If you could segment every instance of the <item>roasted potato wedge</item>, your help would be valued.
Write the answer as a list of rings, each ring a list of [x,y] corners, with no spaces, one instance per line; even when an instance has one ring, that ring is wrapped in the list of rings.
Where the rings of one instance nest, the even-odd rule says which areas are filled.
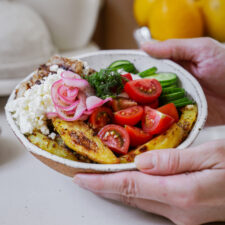
[[[159,149],[174,148],[178,146],[188,135],[192,128],[195,121],[196,121],[197,115],[197,106],[195,105],[187,105],[181,109],[182,114],[178,123],[172,125],[167,131],[160,135],[154,138],[145,144],[132,151],[125,155],[120,157],[120,163],[129,163],[134,161],[135,156],[147,151]]]
[[[57,118],[52,120],[53,124],[54,127],[61,137],[67,146],[71,149],[75,151],[79,154],[87,157],[95,162],[101,163],[104,164],[110,164],[119,163],[119,160],[108,147],[105,146],[99,138],[95,135],[93,130],[92,129],[88,127],[88,125],[81,121],[78,121],[68,122]]]
[[[177,124],[184,130],[184,133],[183,140],[187,137],[193,126],[197,118],[198,112],[197,105],[188,105],[180,109],[182,113],[180,119]]]
[[[77,157],[69,150],[67,148],[60,145],[55,141],[49,138],[41,133],[37,131],[27,137],[29,141],[40,148],[44,150],[60,157],[61,157],[75,161],[78,161]]]

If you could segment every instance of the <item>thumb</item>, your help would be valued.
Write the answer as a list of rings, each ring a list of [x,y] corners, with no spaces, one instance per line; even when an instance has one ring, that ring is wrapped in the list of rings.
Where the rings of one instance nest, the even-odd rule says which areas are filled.
[[[169,175],[182,173],[186,172],[190,172],[213,168],[218,164],[222,157],[217,155],[219,154],[215,154],[214,150],[216,150],[216,146],[215,142],[211,142],[206,144],[200,145],[196,147],[184,149],[169,149],[155,150],[144,153],[136,157],[135,160],[136,167],[141,171],[147,173],[155,175]]]
[[[195,55],[196,51],[198,48],[200,43],[200,39],[172,39],[161,42],[147,42],[142,45],[141,48],[143,50],[153,57],[163,59],[171,59],[175,61],[190,61],[194,60]]]

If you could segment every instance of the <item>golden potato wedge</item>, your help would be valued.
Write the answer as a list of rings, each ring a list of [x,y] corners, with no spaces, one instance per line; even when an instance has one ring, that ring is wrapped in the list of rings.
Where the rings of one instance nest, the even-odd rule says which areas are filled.
[[[197,118],[198,112],[197,105],[188,105],[180,109],[182,113],[180,119],[178,122],[178,126],[182,127],[184,131],[184,135],[183,140],[187,137],[193,126]]]
[[[117,163],[120,161],[119,160],[108,147],[105,146],[99,138],[99,137],[95,135],[93,130],[89,128],[87,124],[86,124],[82,121],[77,121],[69,122],[61,120],[61,119],[56,118],[52,120],[53,124],[54,127],[61,137],[67,146],[71,149],[75,151],[79,154],[87,157],[95,162],[106,164],[112,164]]]
[[[181,109],[182,114],[178,123],[172,125],[167,131],[151,140],[143,145],[125,155],[120,157],[120,163],[126,163],[133,162],[135,157],[136,156],[142,153],[147,151],[159,149],[174,148],[178,146],[187,136],[189,132],[190,132],[197,117],[197,106],[195,105],[187,105]]]
[[[179,126],[177,124],[173,124],[166,132],[154,138],[145,144],[132,151],[125,155],[120,157],[120,162],[122,163],[126,163],[133,162],[136,155],[138,155],[144,152],[152,150],[159,149],[173,148],[179,145],[183,139],[184,134],[184,130]]]
[[[49,138],[41,133],[37,131],[27,137],[29,141],[40,148],[44,150],[60,157],[61,157],[75,161],[78,161],[77,157],[69,150],[67,148],[60,145],[55,141]]]

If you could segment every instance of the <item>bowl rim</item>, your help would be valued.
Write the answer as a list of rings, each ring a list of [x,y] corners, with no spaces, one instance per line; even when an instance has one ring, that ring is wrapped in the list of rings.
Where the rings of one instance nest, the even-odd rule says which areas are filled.
[[[78,169],[98,171],[101,172],[115,172],[129,170],[135,170],[136,168],[135,163],[117,164],[100,164],[86,163],[74,161],[57,156],[39,148],[35,145],[29,142],[29,140],[20,132],[19,128],[16,124],[12,117],[10,112],[5,109],[6,119],[14,133],[23,145],[31,152],[47,158],[67,166]],[[208,108],[206,98],[202,89],[196,78],[192,76],[189,72],[184,69],[179,65],[170,60],[164,59],[153,59],[158,60],[163,63],[168,65],[180,73],[184,75],[195,88],[200,102],[197,104],[198,108],[201,107],[200,113],[192,130],[187,139],[180,144],[177,148],[179,149],[183,149],[189,146],[195,140],[199,133],[203,128],[207,118]],[[86,57],[102,55],[106,54],[109,55],[117,55],[123,54],[139,56],[147,56],[153,58],[140,50],[101,50],[94,52],[84,54],[69,58],[74,58],[82,60]],[[13,100],[15,96],[15,92],[21,83],[28,80],[33,76],[34,71],[27,76],[19,83],[17,85],[12,92],[9,97],[7,103]],[[195,127],[197,123],[199,127]]]

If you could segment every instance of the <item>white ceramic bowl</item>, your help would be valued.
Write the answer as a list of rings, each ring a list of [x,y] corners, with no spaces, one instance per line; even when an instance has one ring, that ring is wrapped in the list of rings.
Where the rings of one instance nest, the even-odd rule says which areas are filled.
[[[177,74],[179,78],[181,87],[185,89],[188,95],[197,103],[198,107],[198,115],[197,120],[192,130],[186,140],[179,145],[178,148],[181,149],[188,147],[195,139],[203,127],[207,117],[207,104],[205,96],[201,87],[195,78],[189,73],[178,65],[171,61],[167,60],[160,60],[149,57],[148,55],[141,51],[135,50],[112,50],[110,51],[101,51],[93,53],[83,55],[79,57],[82,60],[87,61],[90,66],[91,67],[97,70],[107,67],[110,63],[116,60],[123,59],[127,59],[134,63],[138,70],[144,70],[152,66],[156,66],[160,72],[173,72]],[[12,118],[10,113],[6,111],[6,116],[8,122],[15,134],[27,149],[36,157],[49,166],[58,171],[64,174],[71,176],[78,172],[115,172],[129,170],[135,170],[136,168],[134,163],[122,164],[94,164],[77,162],[62,158],[47,152],[30,143],[26,137],[22,134]],[[15,89],[10,96],[8,102],[15,98]],[[32,75],[31,73],[25,80],[28,80]]]

